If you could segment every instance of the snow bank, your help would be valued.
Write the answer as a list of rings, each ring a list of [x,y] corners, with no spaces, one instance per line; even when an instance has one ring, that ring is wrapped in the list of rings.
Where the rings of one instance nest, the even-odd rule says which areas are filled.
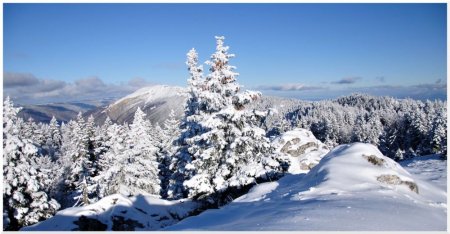
[[[312,168],[319,163],[319,162],[324,155],[330,150],[309,131],[305,129],[297,128],[296,129],[286,132],[272,141],[272,146],[275,147],[277,153],[287,156],[290,160],[291,164],[288,171],[293,174],[306,173]]]
[[[169,201],[160,199],[150,195],[140,195],[131,197],[127,197],[117,194],[115,194],[104,198],[93,204],[82,207],[69,208],[58,212],[55,216],[45,221],[20,229],[23,231],[60,231],[83,230],[121,230],[125,231],[142,230],[157,230],[163,227],[171,225],[177,222],[199,207],[198,204],[189,200],[183,200]]]
[[[330,193],[330,191],[339,194],[373,189],[374,190],[389,188],[387,189],[401,190],[404,192],[413,192],[418,193],[418,187],[411,175],[397,163],[391,159],[385,156],[373,145],[361,143],[356,143],[347,145],[341,145],[337,147],[324,157],[322,161],[304,177],[305,187],[309,187],[315,196],[321,193]],[[310,192],[304,192],[305,196]]]
[[[329,153],[307,174],[287,175],[278,181],[257,185],[250,192],[218,210],[208,210],[197,216],[187,218],[172,226],[163,230],[279,230],[312,231],[316,230],[400,231],[429,231],[446,230],[446,191],[424,179],[420,179],[409,173],[397,163],[382,155],[374,145],[360,143],[338,146]],[[417,189],[411,189],[410,184],[415,184]]]

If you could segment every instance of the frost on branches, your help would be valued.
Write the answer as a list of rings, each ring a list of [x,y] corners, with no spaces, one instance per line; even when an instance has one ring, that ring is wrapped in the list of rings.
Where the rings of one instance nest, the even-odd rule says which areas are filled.
[[[265,132],[260,126],[265,113],[246,109],[246,105],[262,96],[259,92],[247,91],[240,93],[240,86],[236,81],[237,74],[234,66],[229,65],[229,59],[235,56],[228,53],[229,46],[224,46],[224,37],[216,37],[217,43],[216,52],[211,56],[211,60],[206,62],[210,67],[210,74],[203,79],[201,73],[201,67],[197,66],[198,59],[194,49],[188,53],[187,63],[190,73],[190,77],[188,81],[190,90],[190,97],[186,105],[185,117],[182,123],[183,132],[179,140],[180,148],[174,159],[177,170],[173,173],[168,195],[174,198],[185,196],[196,198],[212,198],[213,202],[226,196],[228,192],[255,183],[257,179],[266,180],[276,176],[281,170],[280,163],[272,157],[270,145]]]
[[[153,128],[151,125],[150,121],[145,119],[146,114],[144,113],[138,108],[135,114],[133,123],[130,126],[127,142],[127,149],[125,152],[126,162],[124,168],[125,176],[129,177],[125,181],[126,185],[131,188],[135,188],[129,193],[133,194],[137,194],[140,192],[144,192],[152,194],[159,195],[160,187],[158,164],[156,156],[157,149],[155,146],[154,139],[151,138],[151,132]]]
[[[87,122],[83,119],[81,112],[80,112],[77,117],[76,121],[71,120],[67,125],[63,135],[62,151],[64,152],[61,158],[61,164],[64,168],[66,200],[64,203],[65,206],[74,206],[90,204],[96,200],[95,187],[93,182],[91,179],[96,170],[95,157],[92,150],[93,141],[92,137],[93,129],[93,121],[92,119]]]
[[[3,223],[5,230],[18,230],[20,227],[33,224],[50,217],[54,215],[60,206],[56,201],[48,197],[43,188],[42,179],[45,175],[39,169],[34,167],[37,156],[38,149],[30,139],[23,138],[24,121],[16,116],[20,108],[15,108],[9,98],[4,101],[3,112],[3,207],[3,212],[4,216]]]
[[[100,170],[98,174],[94,179],[97,184],[97,190],[100,198],[113,194],[118,193],[125,195],[136,195],[142,193],[159,195],[160,191],[160,184],[158,164],[156,154],[158,149],[154,146],[156,142],[151,138],[153,128],[148,120],[145,119],[145,114],[138,108],[135,114],[133,123],[128,127],[110,123],[110,121],[105,122],[106,135],[105,139],[107,139],[104,145],[109,149],[99,156],[99,166]]]

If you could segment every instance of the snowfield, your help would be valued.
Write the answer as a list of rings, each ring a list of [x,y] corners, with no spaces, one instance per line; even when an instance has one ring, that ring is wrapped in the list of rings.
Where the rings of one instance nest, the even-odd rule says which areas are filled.
[[[413,231],[446,231],[447,210],[446,199],[446,161],[441,160],[436,156],[419,157],[399,164],[387,157],[383,156],[375,146],[362,143],[354,143],[337,147],[323,157],[319,164],[306,174],[288,174],[278,181],[259,184],[255,186],[246,194],[236,199],[231,203],[219,209],[210,209],[196,216],[185,218],[200,205],[188,200],[167,201],[150,196],[125,197],[117,194],[109,196],[92,205],[62,210],[54,217],[40,223],[21,229],[25,231],[80,230],[79,224],[99,227],[105,230],[226,230],[235,231],[240,230],[255,231],[270,230],[323,231],[328,230]]]
[[[369,144],[355,143],[337,147],[324,157],[320,163],[307,174],[288,175],[276,182],[265,183],[256,186],[247,194],[237,199],[230,204],[219,209],[206,211],[197,216],[188,218],[163,230],[298,230],[302,231],[317,230],[340,230],[407,231],[411,230],[424,231],[446,231],[447,210],[446,201],[446,189],[442,180],[447,180],[440,174],[446,174],[446,161],[436,160],[422,164],[419,158],[406,165],[413,174],[417,171],[413,166],[420,166],[421,171],[438,167],[444,169],[433,172],[440,175],[425,175],[411,174],[395,162],[381,154],[376,147]],[[439,177],[438,184],[432,182],[434,177]]]

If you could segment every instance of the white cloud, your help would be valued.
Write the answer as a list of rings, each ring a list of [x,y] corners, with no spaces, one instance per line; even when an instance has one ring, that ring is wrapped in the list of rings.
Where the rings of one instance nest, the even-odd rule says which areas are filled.
[[[57,80],[47,79],[37,79],[33,74],[4,72],[4,95],[12,96],[13,100],[23,104],[38,103],[59,102],[102,98],[111,97],[121,97],[135,91],[140,88],[150,84],[150,83],[141,78],[137,79],[131,79],[128,83],[119,85],[104,83],[99,77],[93,76],[76,80],[74,83]]]
[[[267,85],[257,86],[256,89],[262,90],[281,91],[297,91],[314,90],[323,89],[323,87],[313,86],[309,86],[302,84],[298,83],[296,84],[289,84],[271,85]]]
[[[362,77],[357,77],[358,76],[354,77],[345,77],[337,81],[331,83],[338,84],[352,84],[362,79]]]

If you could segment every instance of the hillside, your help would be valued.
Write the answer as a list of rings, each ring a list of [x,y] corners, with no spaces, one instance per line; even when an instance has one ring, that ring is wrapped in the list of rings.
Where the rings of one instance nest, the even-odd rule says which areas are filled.
[[[181,118],[184,108],[185,99],[187,98],[186,89],[181,87],[162,85],[155,85],[142,88],[133,93],[122,98],[107,106],[94,109],[85,113],[85,116],[93,115],[96,120],[97,124],[102,124],[107,116],[114,122],[121,124],[125,122],[131,123],[134,115],[137,108],[140,107],[143,112],[147,114],[147,118],[153,123],[162,123],[166,118],[172,109],[174,110],[177,117]]]
[[[79,112],[84,113],[95,109],[108,104],[113,100],[109,99],[103,99],[101,100],[87,100],[75,102],[61,103],[55,103],[32,105],[24,105],[18,115],[22,118],[26,120],[30,118],[37,122],[49,123],[53,116],[60,122],[67,122],[76,117]]]
[[[446,229],[446,161],[441,160],[436,156],[419,157],[413,160],[406,161],[401,165],[384,156],[373,145],[360,143],[353,144],[338,146],[329,153],[308,173],[293,174],[287,175],[278,181],[263,183],[255,186],[246,194],[219,209],[210,209],[196,216],[187,217],[199,207],[190,201],[167,201],[148,196],[139,196],[128,198],[118,195],[112,195],[86,207],[71,208],[58,212],[55,217],[43,222],[21,229],[27,231],[62,230],[78,230],[86,228],[86,223],[95,224],[103,230],[162,230],[174,231],[199,230],[236,230],[281,230],[285,231],[350,230],[397,231],[428,230],[441,231]]]
[[[76,102],[62,103],[55,103],[32,105],[25,105],[18,115],[24,119],[32,118],[37,122],[49,123],[53,115],[59,122],[67,122],[75,118],[80,111],[86,118],[93,114],[97,124],[102,124],[108,115],[112,121],[118,123],[131,122],[138,106],[146,113],[149,120],[153,123],[157,122],[162,123],[173,108],[177,117],[180,119],[183,113],[185,100],[187,96],[185,88],[163,85],[155,85],[142,88],[120,99],[114,98],[98,100],[88,100]]]
[[[372,145],[359,143],[348,145],[342,145],[336,148],[324,157],[320,163],[307,174],[289,175],[276,182],[269,182],[255,186],[249,193],[235,200],[228,205],[216,210],[208,210],[197,216],[188,218],[163,230],[177,231],[184,230],[232,230],[236,231],[251,230],[257,231],[272,230],[295,231],[356,230],[386,231],[427,230],[446,230],[446,189],[435,184],[432,178],[438,176],[442,181],[446,181],[446,171],[437,171],[431,172],[436,165],[442,165],[445,169],[446,161],[437,160],[432,163],[424,164],[418,158],[405,169],[390,159],[384,156]],[[420,165],[421,172],[427,167],[434,176],[428,176],[429,181],[424,177],[420,177],[407,171],[417,172],[416,167]]]

